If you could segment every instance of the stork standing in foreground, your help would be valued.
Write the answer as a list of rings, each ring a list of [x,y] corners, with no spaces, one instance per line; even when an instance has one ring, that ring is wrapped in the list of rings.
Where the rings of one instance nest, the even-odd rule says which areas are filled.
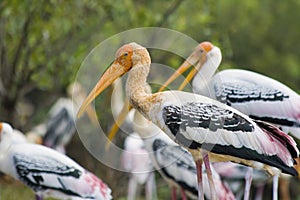
[[[283,84],[275,80],[257,73],[245,70],[234,69],[224,70],[216,74],[215,73],[221,62],[222,55],[220,49],[209,42],[202,42],[197,46],[192,54],[188,58],[167,81],[160,90],[160,91],[174,80],[181,74],[192,66],[196,66],[190,73],[179,88],[179,90],[183,89],[188,82],[194,77],[192,84],[194,93],[204,95],[210,97],[228,105],[238,110],[256,120],[260,120],[271,123],[279,127],[285,132],[291,134],[299,139],[300,137],[300,96],[295,92]],[[277,193],[278,178],[275,177],[273,182],[274,194],[276,197]]]
[[[216,199],[216,195],[209,163],[208,156],[214,161],[232,161],[254,167],[266,169],[272,175],[280,173],[275,167],[286,173],[293,175],[297,175],[296,170],[292,167],[295,162],[293,158],[298,157],[299,153],[294,140],[274,126],[258,121],[254,122],[249,117],[234,109],[221,103],[206,97],[180,91],[169,91],[151,94],[146,93],[144,86],[150,69],[151,60],[148,51],[143,47],[135,43],[131,43],[121,47],[117,52],[116,58],[111,66],[102,76],[97,84],[85,100],[77,115],[81,116],[89,104],[105,89],[116,79],[128,72],[128,76],[126,88],[127,96],[132,106],[160,128],[172,139],[189,149],[196,163],[197,170],[199,199],[203,199],[202,170],[202,160],[207,170],[212,197],[212,199]]]
[[[106,200],[112,199],[110,188],[93,174],[89,172],[68,157],[50,148],[40,145],[27,143],[15,133],[10,125],[6,123],[0,123],[0,170],[5,173],[19,180],[32,189],[35,193],[37,200],[41,200],[45,197],[52,197],[62,199],[83,200],[83,199]]]
[[[192,155],[185,149],[174,142],[156,126],[148,120],[143,117],[139,112],[134,110],[133,127],[136,132],[143,140],[143,142],[155,168],[160,173],[171,189],[172,200],[176,200],[176,190],[179,189],[183,200],[187,200],[187,196],[193,199],[197,199],[198,192],[198,188],[196,168]],[[213,181],[216,187],[217,197],[220,200],[232,200],[236,198],[228,187],[224,185],[216,171],[212,168]],[[122,125],[123,122],[129,110],[127,107],[128,102],[127,99],[121,112],[109,134],[108,138],[113,138],[118,130],[118,125]],[[202,168],[204,188],[204,194],[207,199],[211,199],[211,196],[206,172]],[[150,91],[150,87],[145,88]]]

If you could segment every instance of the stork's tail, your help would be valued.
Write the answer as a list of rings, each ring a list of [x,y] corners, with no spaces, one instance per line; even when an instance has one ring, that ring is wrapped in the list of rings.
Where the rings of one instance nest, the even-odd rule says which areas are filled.
[[[264,131],[268,133],[271,137],[278,142],[284,147],[285,147],[290,155],[292,160],[295,165],[296,163],[297,162],[293,159],[299,157],[299,151],[297,147],[297,145],[293,138],[288,135],[275,126],[265,122],[257,120],[254,120],[257,125]],[[291,166],[284,163],[288,166],[276,166],[279,168],[283,170],[283,171],[296,176],[298,175],[297,171]]]

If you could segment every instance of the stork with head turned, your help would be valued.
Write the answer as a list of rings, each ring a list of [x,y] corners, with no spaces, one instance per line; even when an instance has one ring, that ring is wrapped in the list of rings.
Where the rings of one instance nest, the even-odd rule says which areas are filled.
[[[65,155],[58,152],[50,148],[41,145],[28,143],[19,136],[12,128],[9,124],[0,122],[0,170],[6,174],[9,175],[23,183],[34,191],[37,200],[41,200],[45,197],[52,197],[60,199],[82,200],[86,199],[103,200],[108,200],[112,199],[111,194],[111,189],[101,180],[93,174],[82,167],[74,161]]]
[[[231,69],[223,70],[215,74],[221,62],[222,55],[220,49],[209,42],[202,42],[197,46],[192,54],[188,58],[169,79],[160,90],[161,91],[181,74],[191,67],[195,66],[182,84],[179,89],[183,89],[188,82],[194,77],[192,84],[193,92],[210,97],[231,106],[254,119],[271,123],[281,128],[284,132],[289,133],[300,139],[300,96],[290,88],[278,81],[263,75],[251,71],[238,69]]]
[[[194,93],[204,95],[210,97],[228,105],[240,111],[255,120],[261,120],[275,125],[279,127],[285,132],[291,134],[299,139],[300,137],[300,96],[290,88],[279,82],[266,76],[248,70],[232,69],[224,70],[215,74],[215,73],[221,62],[222,55],[220,49],[209,42],[202,42],[197,46],[192,54],[188,58],[168,80],[161,88],[160,91],[161,91],[181,74],[191,67],[195,66],[184,81],[179,88],[180,90],[184,88],[187,83],[194,77],[192,82],[192,86]],[[274,181],[274,195],[277,196],[277,179],[275,176]]]
[[[123,46],[117,51],[115,59],[113,63],[102,76],[97,84],[85,100],[78,113],[78,117],[82,115],[88,105],[105,89],[116,79],[128,72],[126,88],[126,93],[131,105],[160,128],[172,139],[189,149],[196,163],[199,186],[199,199],[203,199],[202,174],[202,160],[207,170],[212,195],[212,199],[216,199],[216,195],[213,182],[208,158],[214,161],[232,161],[250,166],[263,168],[273,175],[279,173],[279,170],[274,170],[274,166],[286,173],[293,175],[297,175],[296,170],[292,167],[295,162],[293,158],[298,157],[299,152],[293,139],[274,126],[261,122],[255,122],[247,116],[236,110],[219,102],[203,96],[179,91],[169,91],[151,94],[146,93],[144,86],[150,69],[151,60],[148,51],[142,46],[135,43],[131,43]]]

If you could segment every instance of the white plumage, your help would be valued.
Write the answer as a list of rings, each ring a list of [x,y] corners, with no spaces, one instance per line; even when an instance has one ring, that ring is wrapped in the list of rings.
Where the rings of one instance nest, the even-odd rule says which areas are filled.
[[[285,133],[290,133],[300,139],[300,96],[290,88],[275,80],[257,73],[245,70],[232,69],[230,70],[224,70],[216,74],[208,83],[213,90],[210,90],[211,97],[213,97],[237,109],[255,119],[257,119],[270,122],[282,128]],[[196,93],[200,94],[205,91],[198,90],[196,86],[198,81],[195,76],[193,83],[193,87]]]
[[[47,147],[41,145],[25,143],[19,139],[19,136],[14,133],[10,125],[6,123],[0,123],[0,135],[1,139],[0,146],[0,170],[5,173],[24,183],[34,191],[37,199],[41,199],[44,197],[53,197],[61,199],[71,199],[75,200],[84,199],[107,200],[111,199],[111,191],[109,187],[93,174],[83,168],[67,156]]]

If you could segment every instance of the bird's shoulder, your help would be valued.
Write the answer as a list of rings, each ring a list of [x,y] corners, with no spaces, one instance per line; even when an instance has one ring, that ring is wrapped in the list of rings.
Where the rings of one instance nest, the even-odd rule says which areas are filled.
[[[299,96],[296,93],[285,85],[276,80],[260,74],[253,72],[245,70],[224,70],[215,75],[212,81],[213,83],[213,89],[215,93],[217,99],[223,102],[226,102],[226,97],[228,101],[233,103],[247,101],[279,101],[288,100],[294,96]]]
[[[83,168],[73,160],[67,156],[50,148],[46,147],[42,145],[26,143],[27,144],[17,144],[12,146],[11,151],[11,155],[14,159],[14,162],[17,163],[24,165],[28,165],[27,164],[31,165],[32,163],[38,165],[41,169],[44,168],[49,168],[50,166],[54,168],[73,168],[83,172]]]

